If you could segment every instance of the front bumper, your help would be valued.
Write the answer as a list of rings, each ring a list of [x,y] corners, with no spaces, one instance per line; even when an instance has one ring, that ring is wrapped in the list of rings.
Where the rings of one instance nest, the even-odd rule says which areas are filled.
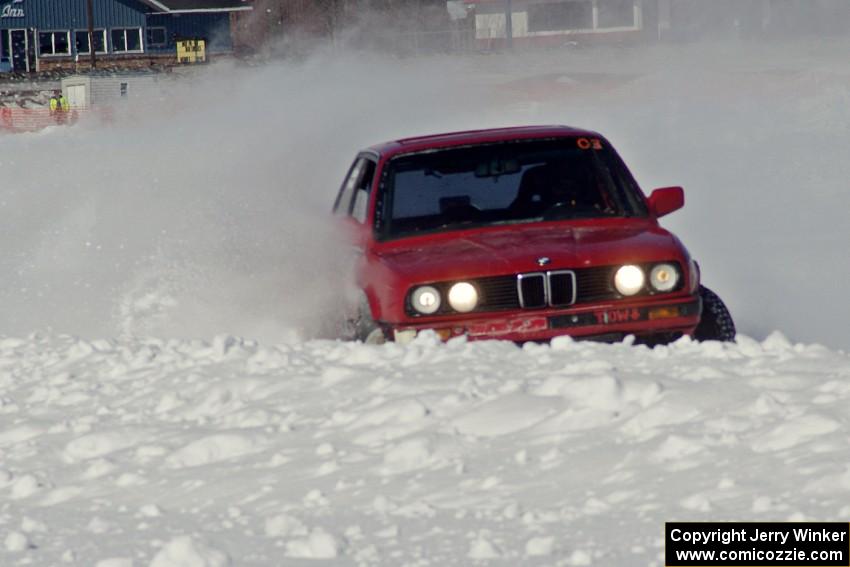
[[[589,305],[564,310],[520,311],[507,314],[484,314],[446,321],[434,321],[411,324],[387,325],[387,336],[401,343],[411,341],[420,331],[432,330],[445,340],[458,336],[466,336],[471,340],[498,339],[520,342],[529,341],[543,341],[564,335],[586,339],[617,340],[631,334],[639,338],[644,337],[686,335],[691,335],[699,322],[702,310],[702,302],[698,295],[675,299],[653,299],[624,303],[610,303]]]

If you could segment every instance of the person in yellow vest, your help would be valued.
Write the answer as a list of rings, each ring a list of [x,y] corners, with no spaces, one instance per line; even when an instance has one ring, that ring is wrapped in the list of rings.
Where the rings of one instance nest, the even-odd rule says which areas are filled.
[[[54,121],[58,121],[58,113],[61,106],[59,100],[58,93],[54,92],[50,99],[49,103],[49,107],[50,115],[54,120]]]
[[[66,122],[68,114],[70,110],[70,106],[67,100],[60,91],[57,94],[57,105],[56,114],[58,123],[63,124]]]
[[[70,110],[70,106],[66,98],[62,94],[61,92],[57,91],[52,96],[49,103],[49,107],[51,116],[57,124],[62,124],[66,122],[66,119]]]

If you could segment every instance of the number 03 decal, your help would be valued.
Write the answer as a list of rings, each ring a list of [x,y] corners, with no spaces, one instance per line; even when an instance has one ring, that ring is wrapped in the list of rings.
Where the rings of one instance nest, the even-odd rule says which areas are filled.
[[[600,139],[594,138],[578,138],[576,141],[578,148],[583,150],[587,150],[591,149],[595,150],[599,150],[603,149],[602,143]]]

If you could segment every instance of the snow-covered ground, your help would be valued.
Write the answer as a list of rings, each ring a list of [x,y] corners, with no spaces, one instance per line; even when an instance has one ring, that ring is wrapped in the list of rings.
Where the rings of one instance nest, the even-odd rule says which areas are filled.
[[[468,565],[489,560],[506,565],[660,565],[664,520],[845,520],[850,516],[847,404],[850,397],[850,358],[840,350],[850,344],[846,211],[850,209],[850,69],[847,40],[564,50],[399,60],[367,54],[320,54],[301,62],[246,69],[215,67],[163,97],[117,111],[113,124],[86,123],[23,136],[0,136],[0,215],[0,460],[0,566],[199,567],[314,564],[318,558],[342,565]],[[427,336],[408,346],[348,344],[312,339],[343,288],[345,259],[325,213],[356,149],[381,140],[420,133],[520,123],[567,123],[601,130],[618,148],[644,187],[684,184],[688,205],[665,221],[701,262],[706,283],[726,298],[744,335],[736,345],[680,343],[658,349],[555,341],[552,345],[439,343]]]
[[[548,345],[453,342],[445,346],[427,335],[409,346],[369,346],[322,341],[268,347],[222,335],[211,341],[83,341],[65,337],[0,340],[0,503],[0,564],[183,567],[235,565],[307,565],[324,558],[340,565],[469,565],[487,561],[503,565],[661,565],[663,522],[671,520],[846,520],[850,513],[850,473],[847,406],[850,401],[850,358],[822,347],[793,345],[776,333],[762,342],[741,337],[736,345],[681,341],[667,348],[588,344],[559,339]]]

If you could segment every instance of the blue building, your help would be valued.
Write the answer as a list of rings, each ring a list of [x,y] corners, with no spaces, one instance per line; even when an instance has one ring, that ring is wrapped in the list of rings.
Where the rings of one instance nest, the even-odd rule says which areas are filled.
[[[0,71],[32,72],[86,65],[90,58],[91,42],[99,65],[126,67],[141,67],[159,64],[177,64],[177,45],[185,40],[203,40],[206,53],[214,55],[231,52],[234,48],[230,17],[236,12],[251,10],[251,4],[245,0],[93,0],[94,39],[89,41],[87,0],[0,0]]]

